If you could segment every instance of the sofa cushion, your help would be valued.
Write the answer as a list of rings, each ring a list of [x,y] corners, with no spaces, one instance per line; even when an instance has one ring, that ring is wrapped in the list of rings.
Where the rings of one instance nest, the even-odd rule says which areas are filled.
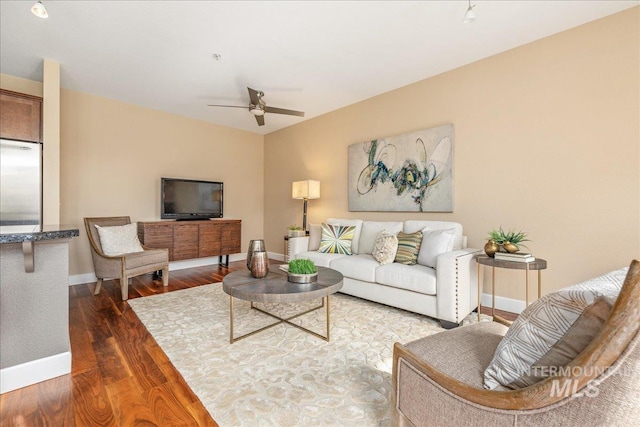
[[[381,231],[387,230],[386,231],[391,234],[396,235],[403,230],[403,222],[383,222],[363,221],[362,228],[360,235],[358,254],[372,254],[377,239]]]
[[[376,240],[372,254],[373,258],[382,265],[388,264],[394,262],[398,246],[398,240],[396,235],[383,230],[379,234]]]
[[[350,256],[342,254],[324,253],[316,251],[309,251],[305,252],[302,252],[295,255],[295,259],[308,259],[314,262],[316,266],[326,267],[330,267],[332,261],[342,258],[350,258]]]
[[[418,231],[414,233],[410,233],[398,232],[398,248],[396,255],[395,262],[408,265],[416,265],[422,240],[422,231]]]
[[[98,233],[102,250],[105,255],[112,256],[122,255],[128,253],[141,252],[144,250],[140,243],[137,233],[137,222],[119,226],[104,226],[95,225]]]
[[[346,219],[328,218],[326,221],[327,224],[347,226],[354,226],[355,228],[351,246],[352,253],[357,254],[359,253],[359,243],[362,226],[363,221],[358,219]]]
[[[347,226],[326,224],[322,223],[322,236],[318,251],[325,253],[334,253],[348,255],[352,255],[352,241],[355,228],[354,226]]]
[[[404,226],[403,231],[406,233],[412,233],[417,231],[421,231],[425,229],[431,230],[452,229],[455,231],[455,236],[453,250],[458,250],[463,248],[463,243],[464,239],[462,226],[460,223],[445,221],[428,221],[410,220],[404,222]]]
[[[441,230],[434,230],[424,229],[422,232],[423,236],[417,261],[419,264],[434,268],[436,268],[437,257],[444,253],[452,251],[455,237],[455,232],[453,229]]]
[[[371,282],[373,287],[376,277],[376,270],[379,264],[371,255],[363,255],[355,255],[336,259],[331,261],[331,268],[336,270],[343,274],[343,276],[350,278],[367,282]]]
[[[550,375],[550,367],[564,366],[576,357],[599,331],[609,315],[612,305],[621,289],[627,269],[622,269],[556,292],[544,296],[530,305],[518,316],[497,348],[491,363],[487,368],[484,375],[484,388],[493,389],[502,386],[511,389],[519,389],[535,383]]]
[[[375,271],[375,281],[380,284],[396,288],[408,290],[429,295],[436,295],[436,274],[435,270],[429,267],[418,265],[407,265],[395,263],[379,266]],[[390,305],[394,304],[390,300]]]
[[[316,251],[319,249],[322,233],[321,224],[309,224],[309,236],[308,251]]]

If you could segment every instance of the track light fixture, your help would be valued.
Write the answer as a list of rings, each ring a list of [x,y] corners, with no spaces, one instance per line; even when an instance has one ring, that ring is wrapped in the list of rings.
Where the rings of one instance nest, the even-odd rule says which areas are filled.
[[[463,23],[471,23],[475,21],[476,19],[473,9],[476,5],[471,5],[470,0],[469,1],[469,5],[463,19]]]
[[[39,0],[32,6],[31,11],[37,17],[45,19],[48,18],[48,13],[45,7],[42,2],[42,1]]]

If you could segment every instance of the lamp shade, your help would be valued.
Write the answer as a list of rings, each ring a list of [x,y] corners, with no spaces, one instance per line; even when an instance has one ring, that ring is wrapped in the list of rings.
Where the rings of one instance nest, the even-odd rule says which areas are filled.
[[[318,199],[320,196],[320,182],[313,180],[307,180],[303,181],[299,181],[293,182],[292,187],[292,199]]]

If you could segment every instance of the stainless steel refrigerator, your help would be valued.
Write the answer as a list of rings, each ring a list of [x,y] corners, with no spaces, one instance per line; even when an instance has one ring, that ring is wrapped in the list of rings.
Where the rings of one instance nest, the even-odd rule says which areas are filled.
[[[42,220],[42,149],[41,144],[3,139],[0,139],[0,226],[21,225],[40,225]]]

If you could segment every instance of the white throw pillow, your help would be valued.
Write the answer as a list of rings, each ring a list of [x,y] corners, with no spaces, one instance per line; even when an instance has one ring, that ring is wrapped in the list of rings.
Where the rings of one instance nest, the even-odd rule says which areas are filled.
[[[321,224],[309,224],[309,240],[308,251],[317,251],[320,245],[322,234]]]
[[[383,230],[379,234],[374,244],[374,247],[371,255],[382,265],[393,263],[395,258],[398,247],[398,239],[396,235]]]
[[[137,235],[137,223],[127,224],[128,225],[101,227],[103,226],[95,225],[99,234],[102,250],[105,255],[112,256],[121,255],[126,253],[141,252],[144,250],[141,245]]]
[[[422,230],[423,236],[418,257],[418,264],[424,265],[435,269],[438,256],[444,253],[452,251],[454,245],[455,235],[455,230],[451,229],[443,230],[430,230],[426,228]]]

